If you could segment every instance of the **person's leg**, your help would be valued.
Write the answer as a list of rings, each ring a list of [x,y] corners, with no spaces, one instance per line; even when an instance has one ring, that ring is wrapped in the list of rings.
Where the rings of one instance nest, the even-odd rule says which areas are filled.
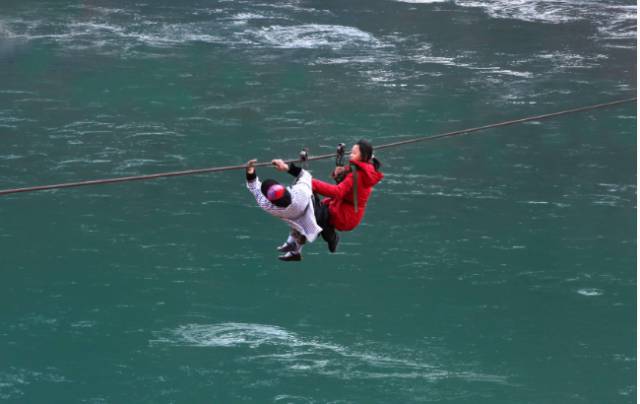
[[[317,194],[314,194],[314,211],[317,224],[323,229],[321,234],[324,240],[327,241],[327,235],[329,235],[329,228],[331,228],[330,219],[328,208],[327,204],[322,204]]]
[[[337,245],[339,241],[339,237],[335,230],[335,228],[330,222],[330,214],[329,209],[327,204],[321,203],[319,197],[314,193],[314,208],[316,219],[317,224],[323,229],[321,233],[322,238],[327,242],[330,252],[335,252]]]
[[[287,239],[284,244],[281,245],[276,249],[280,252],[285,253],[287,252],[296,250],[297,246],[296,245],[296,241],[292,234],[290,232]]]
[[[305,243],[306,245],[306,237],[296,230],[292,229],[290,236],[294,239],[294,242],[296,246],[296,248],[294,252],[300,254],[304,245]]]
[[[339,238],[338,234],[333,226],[329,226],[325,229],[323,229],[322,234],[323,239],[327,242],[329,250],[333,253],[336,251],[339,240]]]
[[[302,258],[301,253],[303,246],[306,242],[306,237],[300,233],[296,230],[292,228],[286,243],[283,245],[287,247],[287,249],[283,250],[278,249],[285,254],[279,256],[278,258],[283,261],[300,261]]]

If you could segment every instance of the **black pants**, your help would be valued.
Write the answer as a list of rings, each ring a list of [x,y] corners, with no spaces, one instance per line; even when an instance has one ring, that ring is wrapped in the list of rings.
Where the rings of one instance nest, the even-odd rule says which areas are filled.
[[[319,226],[323,229],[321,233],[323,239],[327,242],[332,242],[336,237],[336,232],[334,226],[330,224],[330,213],[327,205],[321,203],[319,198],[317,194],[314,194],[314,208],[316,221]]]

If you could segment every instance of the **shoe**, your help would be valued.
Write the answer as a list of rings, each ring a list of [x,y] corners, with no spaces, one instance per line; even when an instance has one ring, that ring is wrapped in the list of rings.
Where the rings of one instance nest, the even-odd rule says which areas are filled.
[[[285,243],[277,248],[278,251],[282,253],[286,253],[288,252],[295,251],[296,249],[296,245],[294,244],[289,243],[285,242]]]
[[[336,233],[335,232],[335,237],[330,241],[328,242],[328,246],[329,250],[331,253],[335,253],[340,238],[338,234]]]
[[[300,261],[303,259],[302,258],[301,254],[292,252],[287,252],[287,253],[278,257],[278,259],[279,259],[283,261]]]

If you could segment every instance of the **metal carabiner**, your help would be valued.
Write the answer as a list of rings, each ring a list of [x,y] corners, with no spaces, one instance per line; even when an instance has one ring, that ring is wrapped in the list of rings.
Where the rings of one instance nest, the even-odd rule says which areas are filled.
[[[345,144],[343,143],[339,143],[336,150],[336,166],[343,166],[344,164],[344,160]]]
[[[308,167],[308,148],[304,148],[300,151],[299,155],[300,161],[303,168],[307,169]]]

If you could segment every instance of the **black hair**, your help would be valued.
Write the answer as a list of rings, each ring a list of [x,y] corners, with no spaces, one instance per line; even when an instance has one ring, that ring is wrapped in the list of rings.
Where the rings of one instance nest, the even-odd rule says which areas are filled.
[[[358,145],[361,154],[361,158],[363,162],[371,162],[374,166],[377,171],[382,165],[379,160],[373,156],[373,147],[370,142],[364,139],[360,139],[356,144]]]
[[[275,205],[279,207],[288,207],[291,203],[291,196],[288,190],[285,189],[285,194],[279,199],[271,202]],[[261,183],[261,192],[268,200],[268,191],[270,187],[274,185],[279,184],[278,182],[272,179],[267,179]]]
[[[278,184],[278,182],[272,179],[267,179],[263,181],[261,185],[261,191],[264,196],[267,197],[267,195],[269,188],[273,185]]]

